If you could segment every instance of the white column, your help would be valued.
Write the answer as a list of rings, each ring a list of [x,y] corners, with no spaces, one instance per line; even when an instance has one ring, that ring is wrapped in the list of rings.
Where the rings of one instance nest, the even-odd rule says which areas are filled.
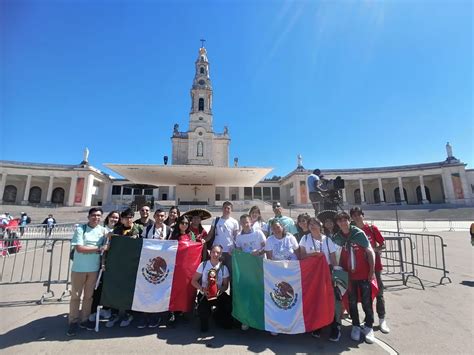
[[[94,180],[94,176],[91,174],[89,174],[86,179],[84,189],[85,190],[84,197],[84,206],[88,207],[91,206],[92,202],[92,192]]]
[[[453,186],[452,181],[451,172],[449,171],[443,171],[442,177],[444,192],[445,198],[445,202],[448,203],[454,203],[455,201],[455,195]]]
[[[381,204],[385,204],[385,200],[384,196],[382,182],[382,180],[379,176],[378,180],[378,184],[379,192],[380,202]]]
[[[244,187],[239,187],[239,200],[244,200]]]
[[[31,181],[32,177],[33,176],[29,175],[28,174],[25,188],[23,201],[26,202],[28,202],[29,193],[31,185]]]
[[[47,193],[46,200],[46,202],[51,202],[52,193],[53,187],[54,177],[52,176],[50,176],[49,181]]]
[[[365,196],[364,192],[363,181],[362,179],[359,179],[359,186],[361,198],[361,204],[364,205],[366,204]]]
[[[344,189],[346,188],[342,189],[342,195],[343,201],[343,205],[346,205],[347,203],[346,189]]]
[[[464,168],[459,169],[459,173],[463,190],[464,198],[465,203],[467,204],[471,202],[472,202],[472,195],[470,187],[467,180],[466,174]]]
[[[398,184],[400,195],[400,201],[402,205],[408,204],[407,203],[406,199],[405,201],[404,189],[403,191],[402,177],[398,176]]]
[[[229,188],[230,190],[229,186],[224,186],[224,200],[230,200],[229,193]]]
[[[68,206],[74,206],[75,196],[77,181],[77,176],[73,176],[72,178],[71,176],[71,181],[70,186],[68,198]]]
[[[175,186],[170,186],[169,189],[169,199],[172,200],[176,200],[175,197]]]
[[[0,202],[3,201],[4,192],[6,183],[7,175],[7,173],[3,173],[0,182]]]
[[[420,185],[422,200],[422,204],[426,204],[430,202],[426,200],[426,194],[424,182],[423,177],[421,174],[419,177]]]

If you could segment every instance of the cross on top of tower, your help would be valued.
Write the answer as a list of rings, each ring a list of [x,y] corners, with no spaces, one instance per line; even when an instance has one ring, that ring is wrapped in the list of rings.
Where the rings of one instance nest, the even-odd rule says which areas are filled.
[[[204,42],[207,40],[203,39],[200,39],[201,43],[201,47],[204,47]]]

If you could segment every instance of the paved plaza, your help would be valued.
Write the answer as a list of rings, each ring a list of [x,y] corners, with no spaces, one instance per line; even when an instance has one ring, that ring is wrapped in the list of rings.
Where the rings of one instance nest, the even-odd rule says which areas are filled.
[[[414,278],[406,287],[397,281],[386,278],[387,319],[391,328],[391,333],[386,335],[376,330],[377,344],[354,343],[350,338],[350,321],[344,321],[341,340],[337,344],[327,341],[328,333],[320,339],[313,339],[309,334],[272,336],[268,333],[255,330],[244,332],[239,329],[222,330],[212,327],[208,337],[204,338],[198,330],[197,318],[191,315],[181,319],[173,330],[163,326],[157,329],[137,329],[132,325],[127,328],[101,328],[99,333],[83,330],[73,338],[68,338],[65,334],[67,322],[68,298],[57,302],[57,298],[64,289],[64,285],[53,286],[57,297],[40,306],[35,303],[46,289],[40,285],[1,285],[0,320],[0,351],[11,353],[96,353],[149,353],[158,351],[166,353],[209,353],[223,350],[227,353],[259,352],[266,353],[340,353],[349,351],[362,353],[469,353],[473,345],[473,307],[474,293],[473,252],[467,232],[442,232],[446,245],[446,261],[452,283],[443,285],[437,284],[442,275],[439,271],[421,270],[419,274],[424,281],[426,289],[422,290]]]

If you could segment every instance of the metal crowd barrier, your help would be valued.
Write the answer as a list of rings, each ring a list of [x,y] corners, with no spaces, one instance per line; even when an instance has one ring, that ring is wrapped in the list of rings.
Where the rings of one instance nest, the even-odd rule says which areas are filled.
[[[425,289],[422,281],[416,274],[413,251],[413,244],[411,239],[407,237],[395,236],[397,237],[385,236],[384,235],[386,248],[382,252],[381,256],[384,269],[383,270],[383,275],[390,276],[390,281],[401,281],[406,286],[409,279],[411,277],[415,278],[419,282],[423,289]],[[402,279],[395,279],[394,275],[399,275]],[[384,234],[387,232],[381,232]]]
[[[65,224],[57,224],[51,229],[51,233],[49,233],[49,229],[45,225],[41,224],[28,225],[24,227],[14,227],[15,231],[20,237],[25,238],[41,238],[45,237],[62,238],[71,238],[76,228],[77,224],[71,223]]]
[[[382,253],[382,258],[386,267],[386,275],[397,274],[401,275],[405,286],[410,276],[417,278],[424,290],[424,286],[419,275],[419,271],[433,270],[442,272],[442,276],[439,281],[440,286],[445,279],[450,283],[452,282],[449,276],[446,268],[445,253],[443,249],[447,247],[442,237],[437,235],[387,231],[381,231],[386,240],[386,248]]]
[[[12,239],[2,239],[0,246],[2,251],[0,279],[0,286],[5,285],[36,284],[42,284],[47,288],[37,303],[41,304],[47,299],[53,298],[55,294],[51,287],[53,285],[60,285],[64,284],[65,288],[58,300],[62,300],[65,296],[69,294],[68,286],[70,282],[69,276],[71,263],[69,258],[71,247],[71,238],[46,238],[21,238],[17,240],[16,246],[11,244]]]

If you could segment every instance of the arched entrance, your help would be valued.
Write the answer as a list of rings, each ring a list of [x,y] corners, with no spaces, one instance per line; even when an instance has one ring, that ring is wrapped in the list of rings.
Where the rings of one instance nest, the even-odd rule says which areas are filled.
[[[395,201],[398,203],[402,202],[401,201],[400,191],[399,187],[397,187],[394,189]],[[409,201],[407,199],[407,192],[405,188],[403,188],[404,200],[405,202]]]
[[[37,186],[35,186],[30,189],[28,201],[31,203],[39,203],[41,202],[41,198],[42,192],[41,188]]]
[[[416,189],[416,194],[418,203],[422,204],[422,197],[421,188],[419,185]],[[426,185],[425,188],[426,199],[431,203],[431,197],[429,188]]]
[[[13,185],[7,185],[4,190],[3,201],[4,202],[16,203],[17,192],[17,188]]]
[[[59,204],[64,204],[64,200],[65,192],[63,188],[59,187],[58,187],[54,189],[52,193],[52,203]]]
[[[374,203],[378,204],[381,203],[379,188],[376,188],[373,193],[374,197]],[[383,190],[383,193],[384,201],[386,201],[386,197],[385,190]]]

